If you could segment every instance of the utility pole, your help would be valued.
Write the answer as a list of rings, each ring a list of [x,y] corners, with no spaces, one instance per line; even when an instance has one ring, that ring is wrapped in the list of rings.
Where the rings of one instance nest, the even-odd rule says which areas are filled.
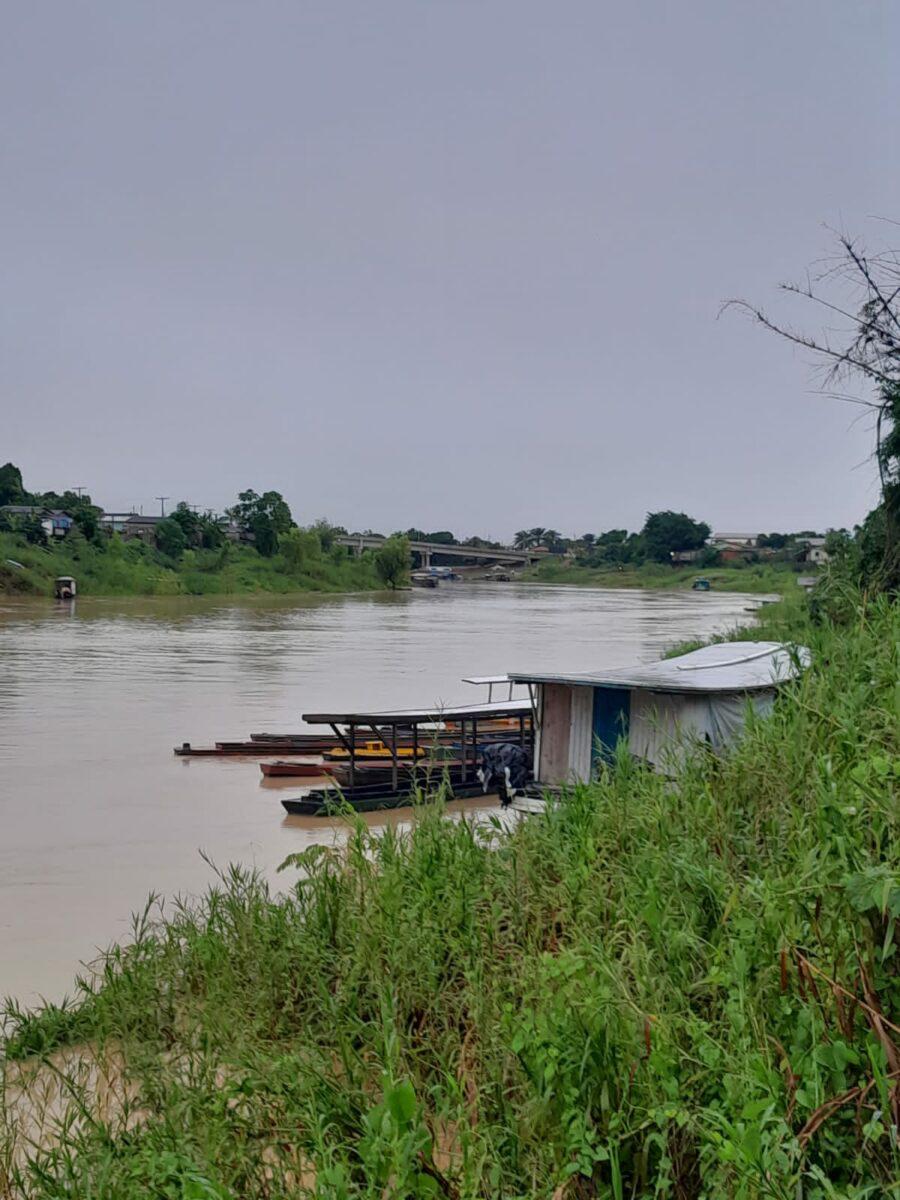
[[[160,501],[161,507],[161,516],[165,518],[165,501],[169,499],[169,496],[157,496],[156,499]]]
[[[77,493],[80,500],[82,494],[86,489],[85,485],[80,485],[71,487],[70,490]]]

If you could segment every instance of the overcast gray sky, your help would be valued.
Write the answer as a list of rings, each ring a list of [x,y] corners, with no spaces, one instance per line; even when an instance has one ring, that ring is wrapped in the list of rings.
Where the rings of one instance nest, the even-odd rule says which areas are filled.
[[[222,508],[244,487],[281,489],[301,522],[325,515],[354,529],[417,526],[504,535],[536,523],[572,533],[640,524],[648,508],[681,508],[723,530],[823,527],[859,521],[875,499],[870,435],[847,407],[812,396],[809,361],[734,314],[716,320],[721,300],[742,294],[810,324],[814,313],[792,309],[774,288],[830,249],[825,223],[879,238],[892,232],[872,216],[899,216],[900,156],[892,122],[900,106],[900,7],[891,0],[746,0],[340,2],[24,2],[5,5],[0,53],[0,221],[5,298],[0,323],[0,461],[17,461],[33,489],[85,485],[105,507],[156,510],[156,494]]]

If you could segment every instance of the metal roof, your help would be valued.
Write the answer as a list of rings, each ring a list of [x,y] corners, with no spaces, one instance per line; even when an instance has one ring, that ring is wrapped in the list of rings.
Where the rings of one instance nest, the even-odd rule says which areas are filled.
[[[415,722],[419,723],[493,718],[507,714],[515,716],[528,713],[531,709],[530,699],[494,701],[488,703],[464,705],[436,704],[427,707],[399,710],[332,713],[304,713],[301,718],[308,724],[365,724],[388,725]]]
[[[773,642],[739,641],[708,646],[678,657],[628,668],[579,674],[570,674],[510,672],[510,679],[520,683],[560,683],[569,685],[647,690],[663,692],[698,693],[745,692],[770,689],[795,677],[810,661],[810,652],[804,647],[795,648]]]

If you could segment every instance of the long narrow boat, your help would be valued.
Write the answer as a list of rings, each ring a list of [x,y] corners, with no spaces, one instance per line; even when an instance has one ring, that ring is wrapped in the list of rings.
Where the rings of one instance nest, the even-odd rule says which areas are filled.
[[[394,791],[379,787],[354,789],[352,796],[344,795],[343,801],[358,813],[411,807],[414,801],[407,790]],[[341,793],[331,789],[315,789],[301,797],[282,799],[282,806],[289,815],[313,816],[320,817],[331,816],[338,812],[342,805]],[[459,784],[452,787],[453,799],[459,799],[482,796],[484,791],[479,783],[465,785]]]
[[[221,742],[212,747],[195,747],[190,742],[174,748],[175,755],[185,757],[221,757],[228,756],[267,757],[275,754],[294,756],[309,756],[315,754],[321,754],[333,748],[334,743],[327,740],[321,740],[316,744],[310,745],[287,742]]]
[[[335,774],[335,768],[332,764],[326,763],[320,759],[315,760],[279,761],[270,763],[266,762],[260,764],[260,770],[265,777],[318,777]]]

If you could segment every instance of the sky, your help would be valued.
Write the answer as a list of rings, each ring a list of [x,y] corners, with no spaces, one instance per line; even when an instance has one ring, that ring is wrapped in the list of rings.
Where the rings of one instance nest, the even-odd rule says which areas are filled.
[[[732,311],[718,316],[723,300],[744,296],[814,331],[821,317],[777,288],[832,251],[834,228],[890,242],[900,189],[900,151],[890,125],[900,105],[900,7],[891,0],[640,0],[531,0],[113,1],[38,0],[6,6],[0,52],[0,236],[5,290],[0,315],[0,460],[18,463],[31,490],[84,486],[106,509],[157,511],[160,494],[221,510],[244,488],[281,490],[301,524],[322,516],[353,529],[425,528],[502,537],[538,524],[570,534],[641,525],[647,511],[673,507],[728,532],[837,527],[858,522],[877,500],[871,432],[852,407],[818,396],[811,360]]]

